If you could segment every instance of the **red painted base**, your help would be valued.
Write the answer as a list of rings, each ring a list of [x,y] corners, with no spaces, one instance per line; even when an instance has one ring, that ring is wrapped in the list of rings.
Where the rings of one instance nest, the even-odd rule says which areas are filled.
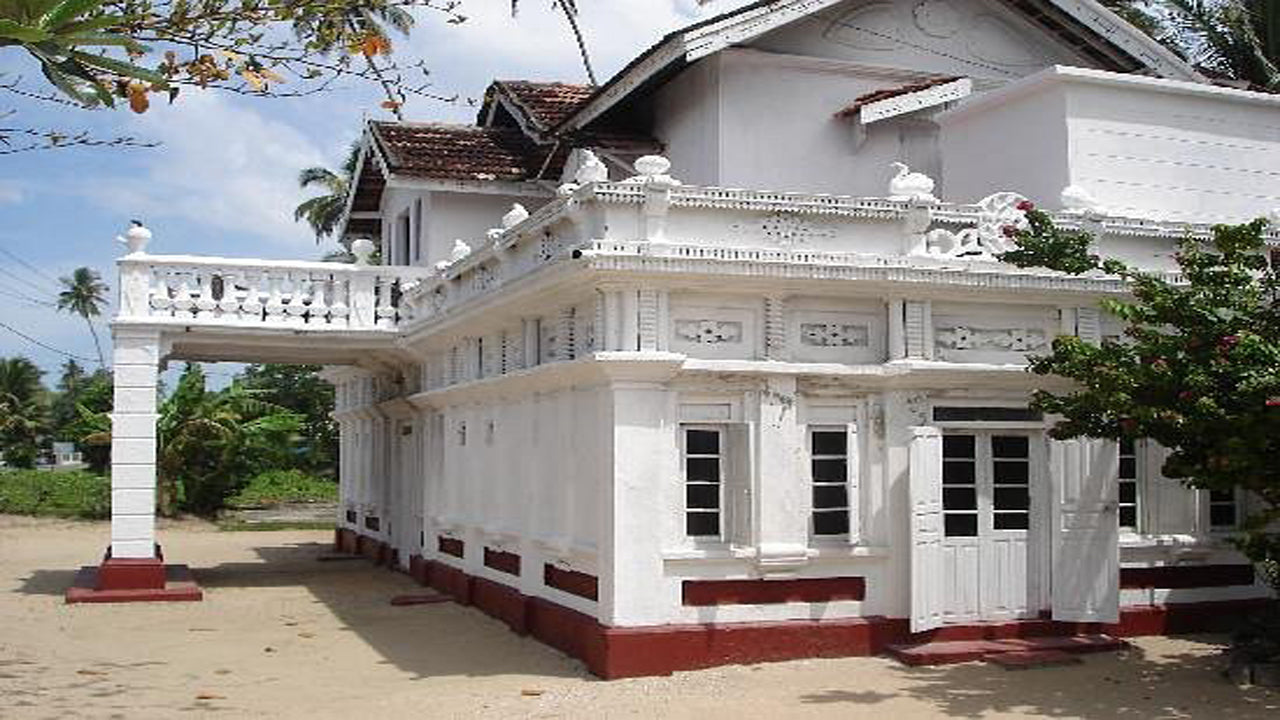
[[[82,603],[110,603],[156,601],[199,601],[203,599],[202,591],[193,578],[188,567],[184,565],[159,565],[162,581],[161,586],[131,587],[121,585],[122,579],[120,575],[112,572],[104,561],[103,567],[84,566],[78,572],[72,586],[65,592],[65,602],[69,604]],[[146,576],[146,585],[154,585],[151,576]]]

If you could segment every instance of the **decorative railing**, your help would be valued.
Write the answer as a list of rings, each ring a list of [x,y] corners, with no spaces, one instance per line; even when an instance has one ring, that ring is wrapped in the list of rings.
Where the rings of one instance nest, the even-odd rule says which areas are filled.
[[[402,299],[413,284],[432,273],[428,269],[317,262],[272,261],[193,256],[159,256],[136,252],[119,259],[120,297],[118,321],[260,327],[300,328],[317,331],[397,331],[410,317],[410,308]]]

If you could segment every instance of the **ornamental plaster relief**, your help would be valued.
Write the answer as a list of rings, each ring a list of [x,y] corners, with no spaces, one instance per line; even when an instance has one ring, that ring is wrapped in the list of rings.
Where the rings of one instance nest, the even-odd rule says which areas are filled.
[[[694,306],[672,303],[668,345],[672,351],[682,353],[694,358],[719,359],[756,359],[759,355],[757,344],[760,330],[757,310],[740,307],[710,306]]]
[[[818,217],[808,217],[791,212],[775,211],[730,224],[729,233],[736,243],[743,243],[776,247],[804,247],[814,242],[834,239],[836,235],[835,225],[829,219]]]
[[[885,352],[884,325],[882,318],[871,314],[816,310],[795,310],[789,314],[787,326],[790,351],[792,359],[802,362],[874,363],[883,361]]]
[[[947,361],[970,362],[1023,363],[1027,354],[1040,352],[1046,349],[1059,329],[1051,320],[1058,313],[1038,308],[1030,308],[1022,312],[1011,312],[1009,307],[978,305],[950,305],[934,312],[933,324],[934,354],[936,359]]]

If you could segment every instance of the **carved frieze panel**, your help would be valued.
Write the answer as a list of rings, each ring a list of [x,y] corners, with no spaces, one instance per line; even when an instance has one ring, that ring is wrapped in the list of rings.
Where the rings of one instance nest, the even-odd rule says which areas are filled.
[[[742,307],[678,306],[672,308],[669,335],[669,347],[674,351],[684,353],[692,357],[724,359],[755,359],[757,355],[757,313]]]
[[[942,314],[935,313],[933,321],[933,344],[935,359],[962,362],[1023,363],[1027,355],[1046,351],[1057,331],[1049,312],[1041,313],[1030,311],[1023,313],[996,312],[981,306],[973,306],[968,313],[957,314],[958,307],[952,307]]]
[[[883,361],[884,341],[882,337],[884,325],[880,317],[868,314],[821,310],[800,310],[790,312],[788,325],[791,356],[796,361],[809,362],[873,363]]]
[[[730,232],[739,243],[743,241],[773,247],[802,247],[818,241],[824,241],[835,237],[835,230],[833,225],[821,218],[786,212],[771,212],[754,218],[736,223],[730,226]]]

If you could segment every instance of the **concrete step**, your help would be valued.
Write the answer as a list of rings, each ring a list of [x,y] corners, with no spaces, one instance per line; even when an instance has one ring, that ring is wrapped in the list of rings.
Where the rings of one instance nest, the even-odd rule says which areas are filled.
[[[993,654],[986,657],[984,661],[1001,666],[1008,670],[1016,670],[1076,664],[1083,662],[1079,655],[1061,650],[1027,650]]]
[[[1055,652],[1073,654],[1119,650],[1127,645],[1124,641],[1108,635],[1095,634],[1063,637],[1035,637],[992,640],[969,640],[934,642],[890,646],[887,650],[889,655],[910,666],[937,665],[976,661],[1010,653]]]

